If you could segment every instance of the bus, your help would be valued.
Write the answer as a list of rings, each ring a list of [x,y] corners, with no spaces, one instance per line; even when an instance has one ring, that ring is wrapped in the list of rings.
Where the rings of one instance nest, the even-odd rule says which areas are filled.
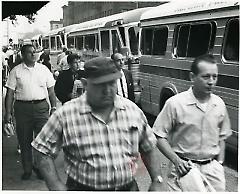
[[[138,51],[139,27],[139,23],[141,15],[146,11],[153,7],[146,7],[128,11],[89,21],[78,24],[69,32],[67,39],[68,48],[74,46],[77,52],[82,56],[82,60],[86,61],[94,57],[100,56],[109,57],[114,53],[118,52],[124,54],[128,59],[128,69],[132,71],[134,83],[136,86],[137,74],[137,69],[139,66],[138,55]]]
[[[60,28],[52,30],[42,35],[42,47],[44,48],[48,48],[50,49],[50,53],[54,55],[59,53],[63,51],[62,50],[63,46],[67,46],[67,37],[71,29],[75,27],[76,25],[77,24],[74,24]]]
[[[37,51],[40,51],[42,47],[42,35],[40,34],[38,34],[34,36],[31,38],[31,43],[35,48]]]
[[[177,0],[156,7],[144,13],[140,19],[141,31],[140,29],[139,49],[140,53],[139,84],[142,89],[139,103],[144,111],[152,115],[157,116],[162,109],[167,99],[180,92],[187,90],[191,85],[189,77],[190,68],[191,64],[195,57],[204,54],[209,53],[214,55],[218,62],[219,72],[218,81],[214,93],[222,98],[226,104],[231,122],[233,133],[227,140],[227,147],[234,151],[237,151],[238,145],[238,114],[239,92],[239,4],[238,0],[181,0]]]

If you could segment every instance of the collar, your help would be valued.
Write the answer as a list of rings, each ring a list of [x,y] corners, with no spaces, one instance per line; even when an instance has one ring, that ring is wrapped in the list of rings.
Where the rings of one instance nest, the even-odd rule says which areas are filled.
[[[188,105],[198,104],[199,102],[196,98],[193,93],[192,87],[191,87],[187,90],[188,94],[189,94],[186,102],[187,102],[187,106]],[[218,105],[217,104],[215,100],[214,101],[213,97],[214,99],[213,94],[211,94],[209,99],[208,104],[210,104],[214,106]]]
[[[81,108],[79,108],[80,113],[84,114],[85,113],[90,113],[92,112],[92,108],[91,107],[88,103],[87,100],[87,96],[86,91],[82,96],[77,99],[81,101],[81,102],[77,104],[81,104]],[[117,110],[125,110],[126,108],[124,104],[123,105],[123,101],[120,96],[116,95],[114,102],[114,109]]]
[[[33,67],[28,67],[23,61],[22,66],[22,67],[26,69],[30,69],[35,68],[37,63],[35,62]]]

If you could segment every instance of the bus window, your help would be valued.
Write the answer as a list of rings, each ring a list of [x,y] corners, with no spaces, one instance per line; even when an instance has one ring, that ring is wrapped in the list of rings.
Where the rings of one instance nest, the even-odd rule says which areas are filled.
[[[223,56],[226,61],[230,61],[235,62],[238,64],[239,58],[239,19],[231,19],[233,20],[229,20],[229,21],[227,24],[225,35],[225,41],[223,49]]]
[[[109,31],[101,31],[101,49],[103,56],[110,56],[110,46],[109,35]]]
[[[49,40],[47,39],[43,39],[43,48],[49,48]]]
[[[123,45],[126,46],[126,40],[125,36],[124,27],[119,27],[119,31],[123,42]]]
[[[83,49],[83,36],[76,36],[76,48],[79,50]]]
[[[215,38],[216,30],[216,24],[212,22],[213,23],[208,23],[188,24],[178,25],[175,30],[174,41],[174,53],[175,57],[196,57],[200,55],[208,53],[208,52],[212,49]]]
[[[38,39],[38,45],[41,46],[42,46],[42,41],[41,43],[42,38],[40,36]]]
[[[67,48],[73,48],[74,46],[74,37],[68,37],[67,40]]]
[[[113,53],[119,53],[121,48],[120,41],[116,30],[113,30],[111,31],[112,35],[112,47]]]
[[[64,34],[62,32],[61,35],[62,44],[65,45],[65,41]]]
[[[57,36],[57,50],[60,50],[62,48],[61,45],[60,36]]]
[[[95,52],[98,52],[99,50],[99,39],[98,34],[95,34]]]
[[[142,36],[140,37],[142,37],[141,44],[141,50],[142,54],[147,55],[151,55],[152,51],[152,47],[153,33],[153,28],[143,28],[142,32]]]
[[[55,37],[51,37],[51,49],[55,50],[56,48]]]
[[[167,44],[168,34],[168,30],[167,26],[163,26],[165,27],[155,28],[154,32],[153,49],[153,55],[165,55]]]
[[[93,34],[89,34],[91,35],[86,35],[85,38],[85,43],[84,47],[87,51],[88,50],[94,51],[95,49],[95,35]]]
[[[128,29],[129,37],[130,46],[131,52],[133,55],[137,55],[138,53],[138,45],[139,31],[139,27],[135,26],[137,27],[132,27]]]

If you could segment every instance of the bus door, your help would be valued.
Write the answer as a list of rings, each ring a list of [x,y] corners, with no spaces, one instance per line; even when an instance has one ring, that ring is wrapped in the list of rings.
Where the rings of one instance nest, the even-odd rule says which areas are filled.
[[[110,31],[108,30],[102,30],[104,31],[100,31],[100,43],[101,55],[104,57],[110,57]]]

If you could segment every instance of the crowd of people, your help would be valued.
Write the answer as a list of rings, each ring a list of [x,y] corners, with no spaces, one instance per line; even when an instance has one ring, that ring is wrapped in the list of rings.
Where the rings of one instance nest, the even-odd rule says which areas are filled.
[[[184,191],[180,181],[194,166],[203,174],[216,191],[225,191],[225,181],[223,164],[224,160],[225,141],[231,134],[231,128],[226,106],[221,98],[212,93],[213,89],[217,82],[218,70],[217,62],[212,55],[208,54],[197,57],[193,62],[190,71],[190,79],[193,85],[186,91],[169,98],[163,108],[151,129],[142,110],[135,104],[133,79],[130,71],[126,70],[124,56],[120,53],[113,53],[111,58],[97,57],[86,61],[82,67],[80,55],[71,52],[64,48],[62,53],[58,55],[57,61],[58,75],[54,74],[50,60],[49,50],[45,49],[40,58],[36,58],[35,48],[31,45],[24,45],[21,49],[21,61],[12,68],[5,85],[7,89],[5,104],[6,110],[4,122],[9,123],[15,116],[17,138],[20,145],[23,171],[22,180],[29,180],[33,170],[39,179],[44,179],[49,190],[109,191],[139,191],[135,176],[138,169],[137,164],[141,157],[151,178],[151,183],[148,191]],[[54,160],[62,149],[64,155],[67,180],[64,184],[60,179]],[[158,151],[162,152],[170,161],[169,166],[169,174],[165,178],[159,167],[160,160],[157,156]],[[2,58],[3,67],[7,65],[5,59],[8,59],[3,53]],[[62,102],[62,106],[56,108],[57,99]]]

